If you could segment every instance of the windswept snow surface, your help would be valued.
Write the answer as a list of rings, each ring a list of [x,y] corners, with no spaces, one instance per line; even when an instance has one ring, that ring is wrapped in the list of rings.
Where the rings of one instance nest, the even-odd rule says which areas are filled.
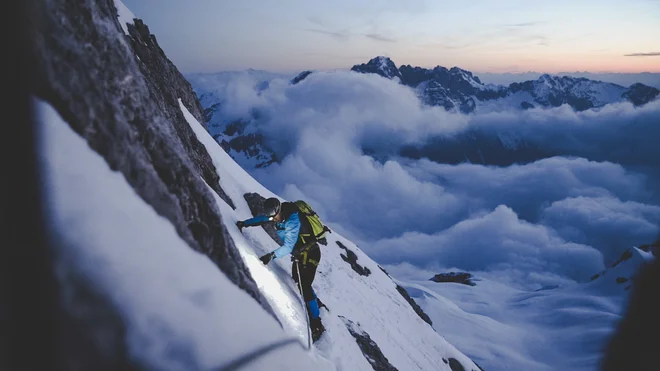
[[[114,0],[115,6],[118,12],[118,19],[121,26],[125,34],[129,35],[127,24],[133,24],[136,17],[130,10],[130,9],[123,4],[121,0]]]
[[[478,370],[477,366],[468,358],[457,350],[418,316],[396,289],[396,284],[369,258],[358,247],[335,232],[328,236],[328,246],[322,246],[322,257],[313,286],[317,294],[331,311],[321,310],[321,317],[327,331],[313,347],[313,353],[329,360],[340,370],[373,370],[339,316],[347,318],[360,326],[379,347],[392,365],[400,370],[450,370],[449,365],[444,363],[442,359],[455,358],[468,370]],[[295,305],[297,289],[290,276],[291,264],[288,257],[278,259],[265,268],[256,257],[279,247],[262,228],[245,228],[242,235],[236,227],[228,226],[243,257],[258,285],[277,313],[287,332],[302,339],[307,336],[302,304]],[[182,111],[201,143],[205,145],[214,162],[224,190],[235,203],[238,210],[233,211],[217,198],[218,203],[227,223],[251,217],[248,206],[242,195],[247,192],[258,192],[264,197],[278,197],[263,187],[238,165],[231,158],[213,139],[200,123],[191,115],[180,101]],[[359,264],[369,269],[372,273],[367,276],[358,275],[340,256],[346,251],[338,247],[338,241],[357,254]]]
[[[597,369],[605,346],[613,329],[621,318],[621,312],[631,280],[641,264],[654,260],[653,254],[631,247],[631,257],[607,269],[590,282],[565,286],[552,286],[533,291],[516,289],[476,274],[475,287],[456,283],[438,283],[429,280],[433,273],[404,266],[387,266],[388,272],[401,279],[398,283],[409,290],[410,294],[431,318],[435,329],[486,370],[493,371],[524,370],[580,370],[589,371]]]
[[[103,158],[91,149],[84,140],[70,128],[50,105],[37,100],[38,117],[41,145],[40,161],[44,171],[49,224],[53,238],[57,243],[57,267],[60,272],[76,272],[87,278],[118,308],[126,327],[130,356],[146,369],[169,370],[209,369],[223,365],[251,350],[286,338],[287,334],[271,316],[251,297],[232,283],[205,255],[195,252],[180,238],[169,221],[159,215],[135,193],[122,174],[111,170]],[[291,344],[248,365],[243,370],[335,370],[329,362],[307,355],[299,345]]]

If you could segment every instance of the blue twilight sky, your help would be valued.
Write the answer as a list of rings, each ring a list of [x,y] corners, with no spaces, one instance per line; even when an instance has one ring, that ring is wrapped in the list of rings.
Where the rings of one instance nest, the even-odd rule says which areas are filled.
[[[421,0],[338,0],[328,1],[306,0],[122,0],[136,16],[145,21],[170,59],[185,73],[253,68],[281,72],[298,72],[305,69],[323,69],[348,68],[357,63],[364,63],[376,55],[390,56],[397,65],[406,64],[428,67],[439,65],[447,67],[456,66],[477,72],[516,72],[535,71],[546,72],[577,71],[604,72],[660,72],[660,0],[612,0],[498,1],[476,0],[467,1]]]

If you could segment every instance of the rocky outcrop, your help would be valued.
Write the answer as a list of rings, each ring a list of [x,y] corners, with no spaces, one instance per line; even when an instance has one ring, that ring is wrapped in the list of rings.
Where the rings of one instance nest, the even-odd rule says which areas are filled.
[[[427,323],[432,326],[432,321],[430,318],[422,309],[403,287],[397,284],[396,287],[397,290],[411,306],[415,312],[421,319]]]
[[[433,277],[428,280],[436,282],[449,282],[458,283],[470,286],[474,286],[477,284],[471,279],[473,278],[472,274],[465,272],[451,272],[447,273],[443,273],[437,274]]]
[[[357,273],[362,276],[369,276],[372,272],[366,267],[364,267],[357,263],[357,256],[352,250],[348,249],[345,245],[338,241],[336,241],[337,245],[342,249],[346,250],[346,254],[340,254],[341,258],[350,265],[353,270]]]
[[[359,323],[356,323],[342,316],[337,316],[342,319],[346,326],[350,334],[354,337],[366,360],[370,363],[374,370],[379,371],[397,371],[398,369],[393,366],[382,352],[378,345],[376,344],[367,332],[362,329]]]
[[[35,25],[32,49],[37,58],[35,83],[30,87],[33,94],[50,103],[73,129],[86,140],[90,147],[104,157],[110,168],[123,174],[139,196],[159,214],[171,222],[179,235],[191,248],[207,255],[230,280],[249,294],[272,314],[272,310],[252,279],[223,223],[212,192],[233,208],[233,202],[221,188],[219,178],[209,155],[186,121],[179,106],[179,99],[200,122],[204,122],[203,111],[190,86],[165,55],[146,25],[139,19],[128,25],[129,35],[124,34],[117,18],[117,12],[113,0],[86,0],[74,2],[59,0],[42,0],[33,5],[31,17]],[[95,294],[85,279],[74,272],[65,272],[70,279],[59,281],[60,291],[67,294],[67,300],[62,300],[62,321],[69,324],[74,331],[67,333],[62,346],[70,351],[64,356],[78,369],[126,369],[132,364],[125,353],[124,330],[119,313],[99,294]],[[84,344],[84,352],[76,348]],[[108,364],[109,358],[118,363]]]
[[[399,70],[390,58],[384,57],[378,57],[371,59],[368,63],[364,64],[356,65],[351,68],[351,71],[362,73],[370,73],[377,74],[388,79],[397,78],[401,79],[402,76]]]
[[[654,87],[650,87],[640,83],[636,83],[631,85],[627,91],[623,93],[623,97],[627,100],[631,102],[636,106],[639,106],[645,104],[658,97],[660,90]]]
[[[657,366],[657,341],[653,341],[660,332],[660,302],[657,298],[657,294],[660,287],[660,260],[655,259],[652,263],[641,267],[637,279],[632,287],[623,318],[618,323],[615,332],[609,339],[599,366],[602,371],[632,370],[655,370]]]
[[[313,73],[313,71],[312,71],[306,70],[308,71],[304,71],[299,74],[290,81],[291,84],[294,85],[299,83],[309,76],[309,75]]]

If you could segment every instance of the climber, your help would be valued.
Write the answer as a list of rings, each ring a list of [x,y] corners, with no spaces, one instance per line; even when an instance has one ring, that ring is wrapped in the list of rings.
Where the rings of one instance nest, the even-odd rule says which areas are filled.
[[[264,203],[264,213],[243,221],[235,223],[241,232],[243,227],[259,226],[265,223],[274,222],[278,235],[284,243],[281,247],[260,257],[263,264],[267,265],[271,260],[291,254],[293,279],[297,283],[306,304],[313,341],[317,341],[325,330],[320,318],[319,301],[312,287],[315,274],[321,258],[321,252],[318,244],[319,240],[323,243],[325,239],[314,233],[314,229],[310,222],[310,217],[317,217],[315,213],[305,203],[295,202],[281,202],[276,198],[267,198]],[[306,206],[307,210],[300,209]]]

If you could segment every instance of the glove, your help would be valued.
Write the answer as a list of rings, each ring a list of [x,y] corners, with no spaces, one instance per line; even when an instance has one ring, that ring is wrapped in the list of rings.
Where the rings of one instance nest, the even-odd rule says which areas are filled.
[[[244,222],[242,221],[238,221],[236,224],[236,225],[239,229],[239,230],[242,234],[242,228],[246,227],[245,226]]]
[[[261,260],[264,265],[268,265],[268,264],[272,259],[274,257],[274,253],[272,252],[270,253],[269,253],[260,257],[259,259]]]

